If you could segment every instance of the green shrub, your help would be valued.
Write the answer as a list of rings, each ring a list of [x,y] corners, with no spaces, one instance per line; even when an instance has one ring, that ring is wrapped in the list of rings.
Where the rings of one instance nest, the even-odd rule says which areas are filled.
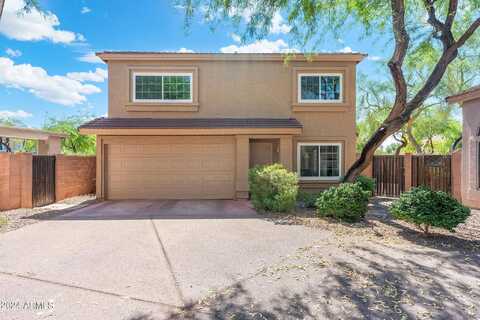
[[[370,192],[363,190],[359,183],[345,183],[332,187],[321,193],[316,202],[317,213],[322,216],[329,216],[341,220],[349,222],[355,222],[363,219],[368,209],[368,203]]]
[[[374,193],[376,188],[376,183],[375,179],[369,177],[363,176],[358,176],[355,181],[357,183],[358,183],[363,190],[371,192],[370,193],[372,197]]]
[[[299,190],[297,196],[297,201],[303,204],[304,207],[309,208],[315,208],[315,204],[316,200],[320,194],[321,193],[309,192]]]
[[[0,227],[2,227],[2,226],[7,224],[8,220],[6,216],[0,215]]]
[[[466,220],[470,214],[470,209],[466,208],[450,195],[444,192],[438,191],[434,191],[426,187],[418,187],[402,194],[399,199],[392,204],[390,211],[394,217],[414,224],[427,234],[431,226],[445,229],[453,232],[455,227]]]
[[[298,179],[296,174],[289,171],[279,164],[272,164],[274,165],[258,166],[249,170],[249,185],[252,203],[255,208],[260,211],[283,212],[287,212],[291,210],[295,207],[298,189]]]

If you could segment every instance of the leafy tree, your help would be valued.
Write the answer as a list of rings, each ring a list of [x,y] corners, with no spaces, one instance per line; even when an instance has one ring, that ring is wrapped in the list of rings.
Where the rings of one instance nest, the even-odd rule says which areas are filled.
[[[43,129],[54,132],[66,133],[68,137],[62,140],[62,152],[66,154],[74,154],[93,155],[96,151],[96,140],[94,135],[83,135],[79,133],[78,127],[91,118],[87,116],[76,116],[70,116],[62,119],[58,119],[53,117],[48,118],[43,128]]]
[[[38,1],[39,0],[24,0],[25,5],[19,13],[25,12],[29,12],[34,8],[40,11],[40,7]],[[6,0],[0,0],[0,19],[1,17],[3,12],[5,1]]]
[[[476,0],[354,0],[299,0],[295,1],[279,0],[177,0],[184,6],[188,25],[197,9],[202,5],[205,19],[213,24],[228,19],[238,24],[243,13],[248,11],[250,18],[244,29],[243,38],[262,38],[267,35],[271,27],[274,15],[280,11],[287,12],[289,24],[292,26],[291,33],[299,44],[305,46],[310,43],[318,44],[328,31],[335,34],[352,27],[352,23],[363,26],[363,36],[371,36],[377,32],[390,32],[394,43],[393,53],[387,64],[395,89],[394,99],[387,116],[366,142],[358,159],[350,168],[345,177],[345,181],[353,181],[368,166],[377,148],[390,136],[403,128],[410,120],[416,111],[421,108],[439,84],[448,67],[459,56],[459,51],[474,35],[480,25],[479,9],[480,1]],[[418,83],[415,89],[409,88],[404,67],[405,59],[411,56],[415,56],[414,64],[425,73],[426,77],[422,83]],[[429,60],[434,63],[424,63]]]

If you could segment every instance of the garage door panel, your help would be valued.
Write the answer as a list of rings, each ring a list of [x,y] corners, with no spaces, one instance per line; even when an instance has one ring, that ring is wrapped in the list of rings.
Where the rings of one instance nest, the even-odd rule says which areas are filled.
[[[202,139],[194,136],[190,141],[184,137],[168,137],[164,142],[157,139],[151,144],[146,144],[145,138],[139,138],[139,144],[117,144],[107,145],[107,158],[106,179],[107,197],[111,199],[224,199],[233,198],[234,194],[235,149],[233,137],[206,137]]]

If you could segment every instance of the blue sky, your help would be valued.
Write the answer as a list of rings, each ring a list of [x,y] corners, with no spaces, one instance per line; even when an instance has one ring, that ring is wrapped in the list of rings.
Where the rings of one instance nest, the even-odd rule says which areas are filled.
[[[48,116],[63,117],[74,114],[90,114],[101,117],[107,110],[107,92],[106,65],[95,58],[92,52],[106,50],[164,51],[191,50],[197,52],[277,52],[292,49],[288,25],[279,12],[276,16],[270,33],[265,40],[240,43],[235,28],[227,24],[212,31],[209,25],[197,18],[187,33],[184,27],[184,16],[182,10],[174,5],[174,1],[148,0],[137,1],[91,0],[66,1],[58,0],[40,0],[43,15],[35,10],[18,16],[17,12],[24,0],[6,0],[4,13],[0,22],[0,116],[17,118],[32,127],[41,127]],[[369,54],[369,58],[359,65],[359,72],[371,73],[379,68],[377,60],[387,58],[391,52],[386,41],[370,40],[359,40],[360,31],[353,28],[338,39],[328,38],[319,46],[318,51],[359,51]],[[244,13],[244,19],[248,19],[248,13]]]

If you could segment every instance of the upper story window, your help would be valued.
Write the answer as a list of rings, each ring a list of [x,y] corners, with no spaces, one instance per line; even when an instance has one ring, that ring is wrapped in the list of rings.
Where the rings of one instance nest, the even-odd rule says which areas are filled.
[[[192,73],[133,73],[133,102],[192,102]]]
[[[342,74],[330,73],[315,74],[313,73],[298,74],[298,101],[301,103],[337,103],[342,102],[343,97]]]

